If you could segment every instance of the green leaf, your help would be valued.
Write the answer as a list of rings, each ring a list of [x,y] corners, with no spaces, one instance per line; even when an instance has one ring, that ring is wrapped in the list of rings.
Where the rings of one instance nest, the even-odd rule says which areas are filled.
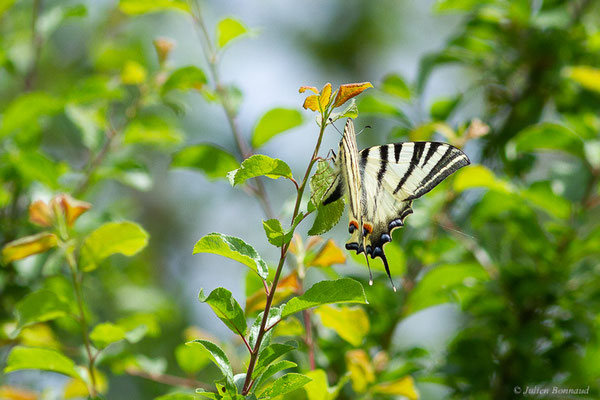
[[[260,389],[263,384],[271,377],[277,373],[283,370],[290,368],[296,367],[297,365],[296,363],[288,360],[283,360],[272,364],[268,366],[262,374],[257,380],[254,386],[254,390]]]
[[[535,206],[540,208],[549,214],[559,219],[568,219],[571,214],[571,203],[563,197],[557,195],[553,192],[549,182],[536,182],[527,189],[522,191],[521,195]]]
[[[570,67],[565,70],[567,76],[574,81],[586,89],[600,93],[600,69],[589,66],[582,65],[584,66],[578,66]]]
[[[22,299],[16,306],[16,315],[19,328],[35,323],[51,320],[68,315],[69,311],[69,305],[63,301],[53,292],[46,290],[41,290],[29,294]]]
[[[483,187],[495,191],[506,193],[510,192],[511,190],[509,183],[505,181],[498,179],[493,172],[483,165],[472,165],[458,171],[455,176],[453,183],[454,190],[459,193],[467,189]]]
[[[206,391],[203,389],[196,389],[196,394],[197,394],[202,397],[214,400],[221,400],[222,398],[219,394],[211,392]]]
[[[348,374],[342,376],[334,387],[329,387],[326,372],[320,368],[315,370],[309,371],[305,375],[312,379],[312,381],[306,384],[303,389],[306,390],[307,400],[336,400],[340,391],[350,378]]]
[[[176,393],[171,393],[157,397],[153,400],[198,400],[198,396],[195,394],[186,393],[182,392],[174,392]]]
[[[270,219],[263,222],[263,227],[268,240],[271,244],[277,247],[281,247],[285,244],[289,243],[292,238],[292,230],[287,231],[289,232],[284,231],[280,221],[276,219]]]
[[[531,126],[518,133],[514,140],[516,146],[516,150],[520,152],[534,152],[540,150],[555,150],[567,152],[581,158],[585,158],[584,145],[582,139],[570,130],[563,126],[555,123],[543,123]]]
[[[178,130],[166,121],[156,116],[133,120],[126,128],[124,134],[124,143],[129,144],[140,144],[160,146],[169,146],[179,144],[183,139],[184,135]]]
[[[296,342],[290,342],[285,344],[278,343],[274,343],[266,347],[260,352],[259,357],[254,370],[252,377],[254,379],[262,374],[273,361],[285,354],[297,348]]]
[[[1,17],[3,13],[7,10],[14,4],[16,0],[0,0],[0,17]]]
[[[449,302],[464,302],[474,290],[472,288],[482,281],[488,280],[490,275],[478,264],[462,263],[464,264],[452,264],[435,267],[428,272],[416,286],[409,296],[405,308],[405,316],[423,309],[436,305]]]
[[[388,74],[383,80],[381,89],[385,92],[399,97],[403,99],[410,99],[411,95],[411,92],[408,86],[403,79],[403,78],[396,74]]]
[[[225,323],[225,325],[235,333],[242,336],[245,335],[247,329],[247,325],[243,310],[237,301],[233,297],[231,292],[224,288],[216,288],[206,297],[202,289],[199,294],[199,299],[200,301],[208,304],[219,318]]]
[[[310,236],[319,235],[325,233],[334,227],[338,222],[343,214],[344,206],[344,199],[340,199],[327,205],[320,204],[317,209],[317,216],[316,216],[312,226],[308,232]]]
[[[126,14],[133,15],[138,15],[146,13],[170,10],[189,12],[191,11],[188,3],[183,0],[119,0],[119,9]]]
[[[85,108],[74,104],[70,104],[65,107],[65,114],[78,129],[81,134],[83,144],[90,149],[98,149],[102,143],[103,137],[101,129],[106,125],[102,115],[95,108]]]
[[[0,126],[0,138],[12,133],[17,133],[21,131],[32,132],[36,132],[40,129],[39,122],[40,117],[53,115],[60,111],[62,107],[62,103],[56,98],[44,92],[32,92],[23,94],[8,104],[3,113]]]
[[[211,361],[206,351],[197,347],[192,347],[184,345],[178,345],[175,350],[175,357],[178,365],[185,373],[191,375],[195,374],[205,367]]]
[[[205,340],[195,340],[185,343],[189,346],[204,349],[209,355],[214,364],[220,369],[225,378],[227,390],[231,393],[236,393],[237,391],[234,384],[232,367],[226,355],[220,347],[213,343]]]
[[[179,68],[172,72],[168,79],[166,80],[161,89],[161,94],[164,95],[173,90],[181,90],[183,91],[192,89],[201,90],[207,82],[207,78],[203,70],[195,66],[187,66],[185,67]]]
[[[90,338],[96,347],[101,349],[106,347],[111,344],[117,342],[126,338],[126,332],[121,326],[110,323],[102,323],[95,326],[90,333]]]
[[[311,381],[311,378],[301,374],[293,373],[288,373],[277,379],[274,383],[261,393],[259,397],[273,397],[283,395],[287,393],[291,392],[302,387],[306,384]]]
[[[292,173],[290,168],[284,161],[263,155],[253,155],[242,162],[241,167],[228,173],[228,178],[232,186],[244,183],[246,180],[260,176],[266,176],[272,179],[277,179],[281,177],[292,179]]]
[[[323,326],[333,329],[340,337],[356,347],[360,346],[365,336],[369,333],[370,327],[369,319],[363,308],[357,307],[344,307],[337,308],[327,305],[319,307],[315,310],[315,314],[319,315]]]
[[[36,181],[41,183],[52,189],[59,189],[60,187],[58,180],[64,173],[68,171],[68,165],[63,162],[58,162],[49,158],[43,153],[35,151],[17,151],[9,153],[10,161],[25,181]]]
[[[207,144],[194,145],[189,146],[175,153],[170,167],[192,168],[200,170],[204,172],[208,179],[213,180],[221,178],[226,178],[228,172],[239,167],[239,164],[233,155],[215,146]]]
[[[309,212],[314,211],[317,207],[321,203],[326,192],[332,184],[335,178],[333,170],[328,162],[324,160],[319,160],[317,164],[317,169],[311,178],[309,183],[311,191],[311,196],[307,208]]]
[[[252,146],[257,148],[263,145],[275,136],[285,131],[295,127],[302,123],[302,115],[298,110],[282,108],[274,108],[263,115],[255,127],[252,138]]]
[[[33,369],[50,371],[59,373],[76,378],[80,378],[76,371],[74,362],[61,353],[55,350],[19,346],[13,348],[8,356],[4,373],[7,373],[20,370]]]
[[[110,222],[103,225],[91,233],[84,241],[82,246],[80,263],[81,267],[84,271],[89,271],[95,269],[101,261],[110,256],[119,253],[128,256],[132,256],[139,252],[147,245],[149,235],[142,227],[135,223],[131,222]]]
[[[218,23],[217,28],[217,44],[219,48],[223,48],[226,45],[232,40],[249,32],[244,24],[240,20],[233,18],[229,17],[223,19]]]
[[[430,114],[433,120],[446,120],[455,109],[461,100],[463,96],[459,95],[454,97],[446,97],[436,100],[432,105],[430,110]]]
[[[283,307],[282,314],[282,319],[297,312],[324,304],[337,303],[357,303],[368,304],[362,285],[358,281],[348,278],[344,278],[332,281],[322,281],[315,284],[301,296],[293,298]]]
[[[391,117],[397,119],[405,125],[410,127],[412,124],[404,112],[394,105],[377,97],[370,95],[372,96],[365,96],[358,104],[358,109],[361,114],[371,114]]]
[[[268,267],[253,247],[248,244],[241,239],[234,237],[225,235],[218,233],[211,233],[201,238],[194,246],[193,254],[202,253],[208,253],[217,254],[237,261],[247,266],[257,273],[261,278],[266,279],[268,275]]]

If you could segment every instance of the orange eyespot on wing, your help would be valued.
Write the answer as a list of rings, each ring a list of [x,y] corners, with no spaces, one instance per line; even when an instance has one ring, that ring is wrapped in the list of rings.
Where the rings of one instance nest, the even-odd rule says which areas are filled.
[[[349,233],[352,234],[355,230],[359,229],[358,222],[355,220],[351,220],[349,224]]]
[[[372,233],[373,229],[373,226],[369,223],[364,223],[363,226],[363,236],[368,236],[366,235]]]

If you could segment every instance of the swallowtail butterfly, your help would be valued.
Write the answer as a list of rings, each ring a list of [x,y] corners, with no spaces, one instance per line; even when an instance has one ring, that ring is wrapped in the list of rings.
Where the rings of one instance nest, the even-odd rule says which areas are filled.
[[[392,240],[392,231],[402,226],[405,218],[414,211],[410,208],[413,201],[431,190],[448,176],[460,168],[470,164],[468,157],[460,150],[446,143],[430,142],[406,142],[370,147],[358,152],[353,120],[349,118],[345,126],[337,157],[334,153],[334,168],[335,178],[323,197],[323,204],[326,205],[343,197],[347,197],[349,208],[349,232],[351,236],[345,247],[359,254],[363,252],[372,258],[380,257],[395,291],[383,245]],[[370,286],[374,280],[369,266]]]

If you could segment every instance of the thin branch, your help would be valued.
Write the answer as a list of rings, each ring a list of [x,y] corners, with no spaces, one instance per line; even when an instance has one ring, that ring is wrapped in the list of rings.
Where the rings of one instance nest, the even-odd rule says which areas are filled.
[[[94,174],[100,166],[108,154],[113,142],[113,140],[117,134],[115,130],[111,127],[106,130],[106,139],[102,147],[95,157],[90,161],[89,165],[86,169],[83,181],[74,189],[73,194],[74,197],[77,197],[83,194],[87,189],[91,182],[91,180]]]
[[[165,374],[145,372],[134,368],[128,368],[124,371],[130,375],[139,377],[157,382],[171,386],[174,386],[190,388],[192,389],[201,388],[208,391],[213,390],[212,386],[206,383],[193,379],[176,376]]]
[[[212,43],[201,13],[200,8],[195,1],[191,3],[194,6],[192,16],[197,33],[201,40],[205,59],[209,67],[216,92],[220,99],[237,148],[242,160],[246,159],[254,154],[249,144],[243,138],[237,123],[236,112],[227,89],[221,82],[218,69],[218,54]],[[258,199],[268,219],[276,217],[271,206],[261,176],[254,178],[255,185],[253,193]]]
[[[34,0],[32,11],[31,29],[32,33],[31,45],[33,52],[33,58],[24,79],[24,91],[31,91],[33,88],[36,80],[39,60],[41,55],[43,40],[40,34],[37,26],[40,13],[43,6],[42,0]]]
[[[242,391],[242,395],[246,395],[251,388],[253,383],[252,378],[252,374],[254,370],[258,356],[258,351],[260,348],[263,338],[267,331],[266,326],[269,316],[271,307],[278,283],[290,244],[282,245],[280,258],[271,287],[269,294],[268,294],[261,322],[254,349],[251,355],[245,380]],[[307,185],[310,174],[313,166],[316,161],[315,159],[319,151],[326,125],[322,124],[314,151],[304,176],[302,183],[298,189],[296,201],[292,217],[291,227],[293,236],[295,228],[294,221],[298,214],[304,191]]]
[[[69,267],[70,267],[74,290],[78,306],[79,316],[78,320],[81,328],[83,341],[88,358],[88,363],[89,373],[91,381],[91,385],[89,389],[91,398],[95,398],[97,394],[96,384],[96,379],[94,367],[95,356],[92,355],[91,346],[88,330],[87,323],[85,316],[83,298],[81,287],[82,285],[82,276],[78,274],[77,264],[72,252],[66,249],[65,254]]]

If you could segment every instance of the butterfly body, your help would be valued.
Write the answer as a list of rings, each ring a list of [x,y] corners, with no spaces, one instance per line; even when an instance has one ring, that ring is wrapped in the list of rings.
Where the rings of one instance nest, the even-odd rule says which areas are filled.
[[[460,168],[470,163],[468,157],[460,150],[448,144],[435,142],[405,142],[367,148],[359,152],[352,119],[348,119],[340,142],[339,153],[335,158],[334,169],[335,178],[323,198],[323,204],[328,204],[346,195],[349,207],[349,232],[351,236],[346,245],[347,249],[382,259],[387,273],[391,280],[389,268],[383,246],[392,240],[392,231],[402,226],[406,217],[412,213],[412,201],[428,192],[448,176]]]

